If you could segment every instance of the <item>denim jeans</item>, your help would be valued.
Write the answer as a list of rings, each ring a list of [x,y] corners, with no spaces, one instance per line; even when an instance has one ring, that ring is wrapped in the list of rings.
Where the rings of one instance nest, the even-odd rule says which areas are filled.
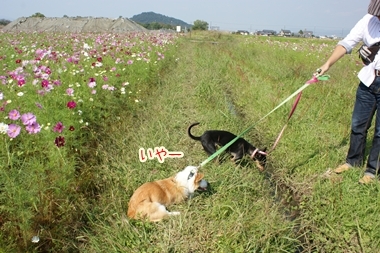
[[[366,167],[366,172],[376,175],[379,171],[380,137],[380,77],[376,77],[373,83],[368,87],[361,83],[359,84],[356,95],[356,99],[352,115],[352,119],[350,141],[350,146],[347,155],[346,162],[354,166],[362,166],[365,153],[367,133],[371,125],[371,122],[376,111],[376,116],[374,134],[370,151]]]

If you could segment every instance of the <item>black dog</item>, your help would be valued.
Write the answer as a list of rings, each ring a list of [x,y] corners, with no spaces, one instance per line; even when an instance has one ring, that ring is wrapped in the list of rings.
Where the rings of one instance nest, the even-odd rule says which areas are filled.
[[[237,136],[227,131],[219,130],[209,130],[205,131],[202,135],[198,137],[191,134],[191,128],[199,124],[200,123],[194,123],[189,126],[187,131],[190,138],[194,140],[200,141],[205,151],[210,155],[215,153],[217,149],[216,145],[223,146],[227,144]],[[230,153],[233,157],[230,159],[236,163],[243,158],[244,155],[247,154],[254,160],[261,171],[263,172],[266,161],[266,148],[260,150],[242,138],[239,138],[232,144],[228,147],[226,151]]]

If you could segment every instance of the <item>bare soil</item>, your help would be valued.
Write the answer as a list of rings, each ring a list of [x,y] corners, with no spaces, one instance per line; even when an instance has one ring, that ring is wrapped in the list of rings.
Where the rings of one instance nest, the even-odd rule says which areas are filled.
[[[55,32],[114,32],[116,33],[134,31],[147,31],[147,29],[131,20],[127,18],[119,18],[115,19],[96,17],[67,17],[61,18],[21,17],[2,28],[2,31],[11,32],[11,31],[40,32],[44,32],[48,31]]]

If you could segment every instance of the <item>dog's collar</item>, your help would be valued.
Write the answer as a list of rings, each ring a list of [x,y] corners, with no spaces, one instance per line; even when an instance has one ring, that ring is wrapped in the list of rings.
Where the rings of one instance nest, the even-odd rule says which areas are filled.
[[[258,153],[262,155],[267,155],[267,153],[263,151],[261,151],[257,148],[252,152],[251,159],[253,159],[256,153]]]

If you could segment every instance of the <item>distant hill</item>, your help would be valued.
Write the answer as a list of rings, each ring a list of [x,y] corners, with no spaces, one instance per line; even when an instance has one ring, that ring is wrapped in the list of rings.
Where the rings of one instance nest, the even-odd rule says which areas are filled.
[[[152,12],[144,12],[142,13],[134,16],[130,18],[132,21],[143,24],[154,23],[154,22],[162,24],[167,24],[167,25],[187,27],[189,28],[193,26],[181,20],[170,17]]]

